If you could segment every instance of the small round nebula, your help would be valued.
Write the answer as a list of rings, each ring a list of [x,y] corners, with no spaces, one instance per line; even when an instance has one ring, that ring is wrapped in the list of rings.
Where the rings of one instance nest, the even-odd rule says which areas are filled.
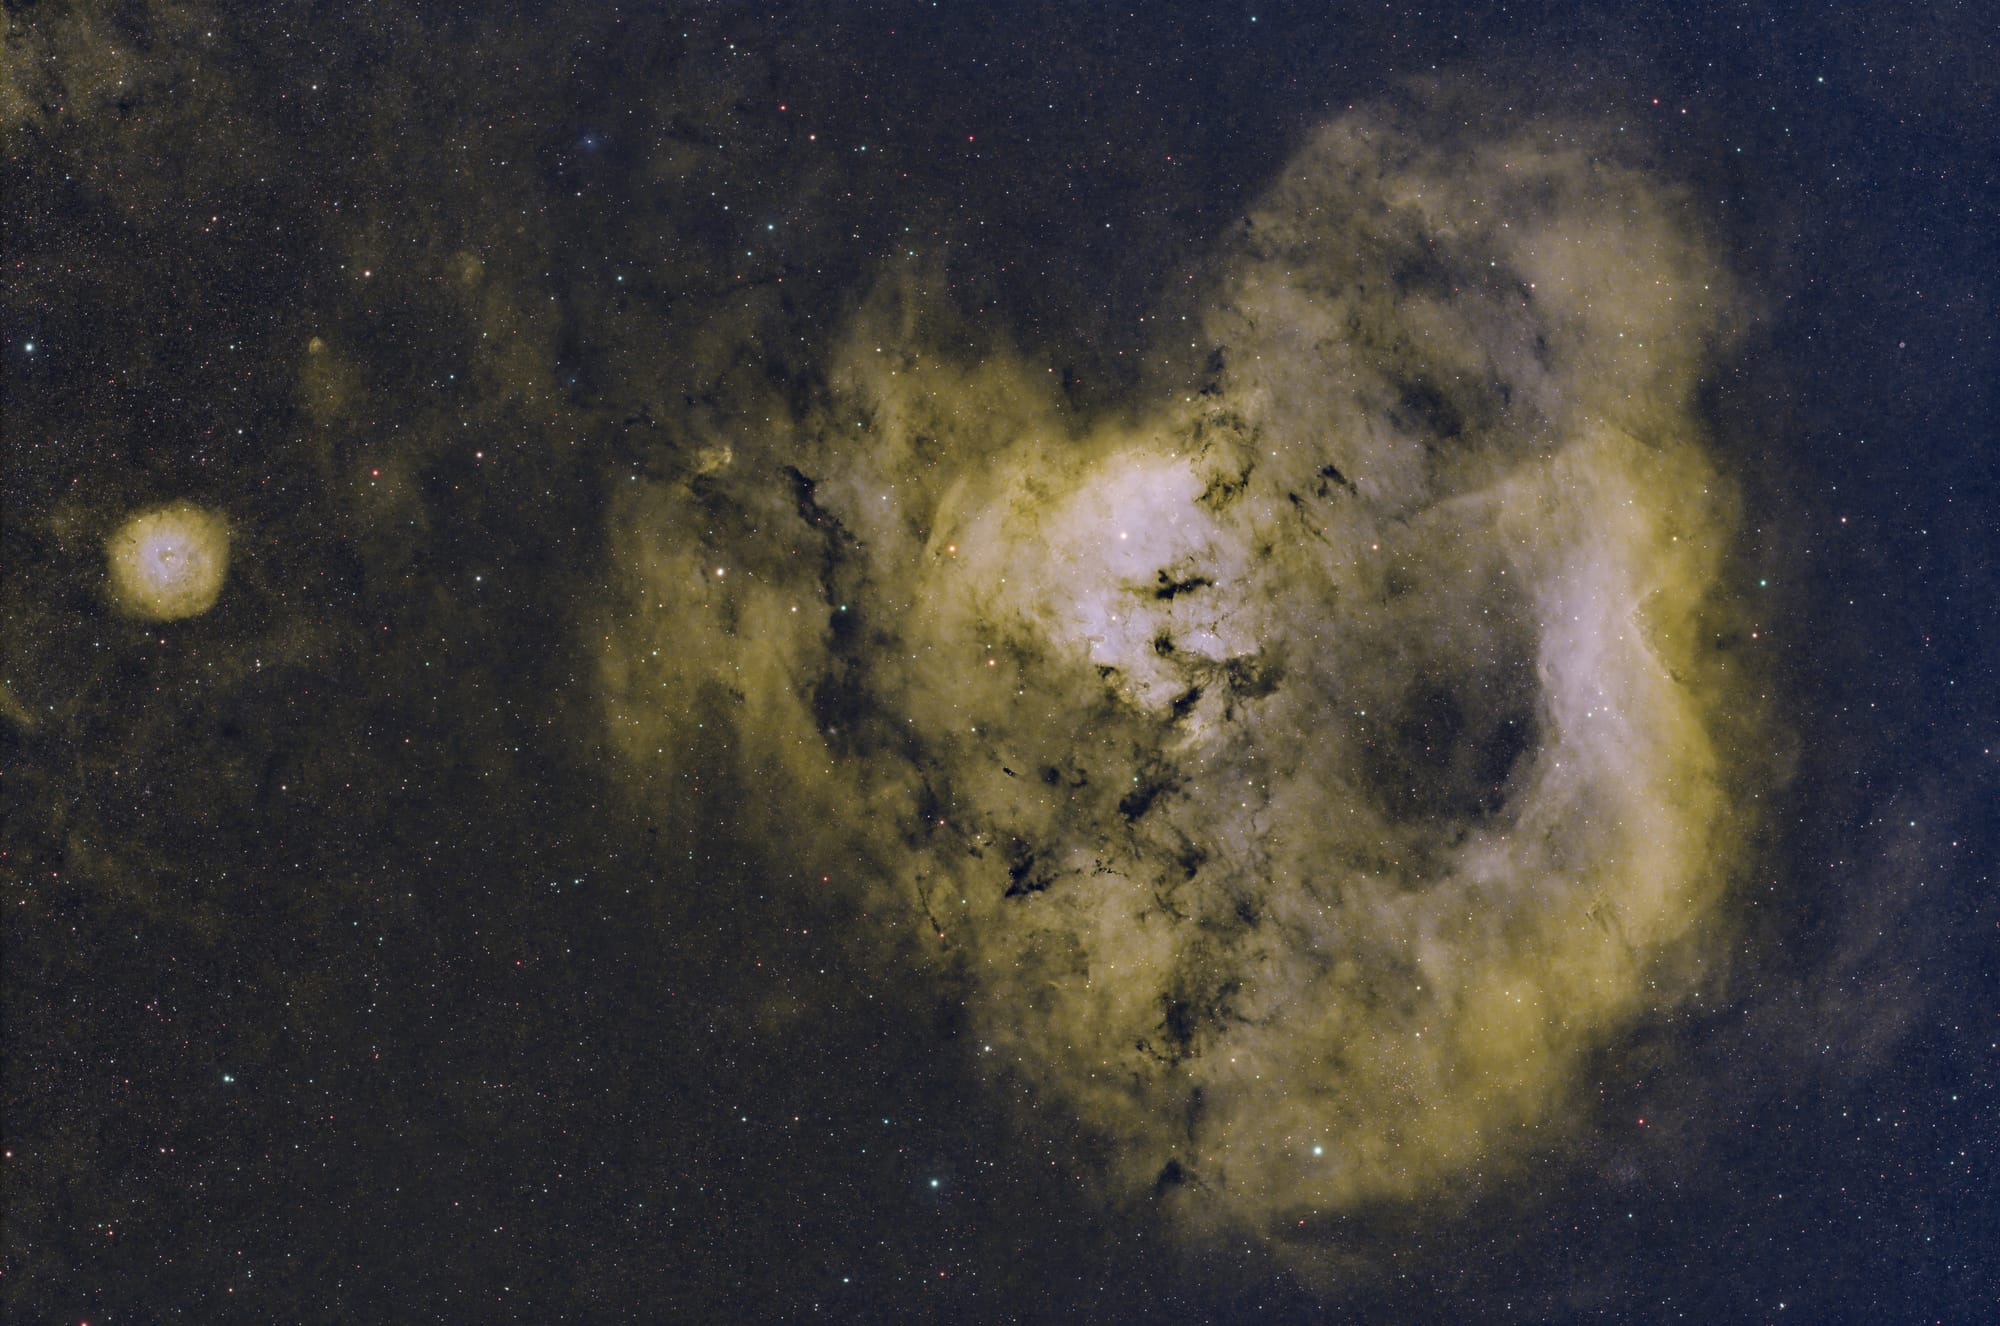
[[[111,595],[116,607],[132,616],[159,622],[197,616],[214,606],[228,569],[229,536],[226,521],[218,514],[184,500],[146,510],[129,518],[107,542]]]

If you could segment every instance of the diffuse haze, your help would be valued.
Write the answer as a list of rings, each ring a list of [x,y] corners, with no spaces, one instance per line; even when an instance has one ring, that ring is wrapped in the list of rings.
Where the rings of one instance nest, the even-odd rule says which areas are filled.
[[[989,1061],[1106,1141],[1117,1158],[1109,1199],[1156,1194],[1187,1232],[1251,1231],[1304,1252],[1320,1216],[1463,1189],[1581,1125],[1570,1094],[1584,1056],[1636,1025],[1714,990],[1727,946],[1723,904],[1747,846],[1762,720],[1730,647],[1731,487],[1709,458],[1693,394],[1730,332],[1734,295],[1680,193],[1587,130],[1542,124],[1476,139],[1384,113],[1351,113],[1310,140],[1214,259],[1204,380],[1112,417],[1078,418],[1046,369],[1002,352],[971,362],[941,345],[941,312],[892,289],[858,319],[814,406],[684,448],[680,473],[631,486],[613,518],[623,577],[601,648],[608,721],[637,772],[670,771],[702,725],[725,727],[742,772],[771,791],[741,814],[800,863],[865,861],[842,875],[881,930],[853,938],[965,992]]]

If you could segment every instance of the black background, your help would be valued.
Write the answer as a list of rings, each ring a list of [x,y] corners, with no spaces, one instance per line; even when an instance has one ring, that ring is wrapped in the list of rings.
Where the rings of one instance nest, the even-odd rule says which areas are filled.
[[[2000,1309],[1996,965],[1996,323],[2000,262],[1995,20],[1981,5],[1019,5],[414,9],[276,4],[240,11],[9,3],[5,217],[5,1292],[11,1320],[1375,1320],[1979,1320]],[[1588,1155],[1479,1202],[1351,1216],[1352,1289],[1325,1298],[1252,1247],[1187,1248],[1094,1190],[1088,1143],[981,1090],[952,998],[845,953],[839,915],[731,823],[731,802],[764,794],[711,751],[714,778],[658,808],[628,796],[598,734],[588,607],[609,571],[603,516],[642,402],[727,411],[730,371],[700,357],[711,316],[751,288],[771,378],[806,382],[879,271],[922,249],[973,324],[1059,364],[1082,403],[1116,405],[1160,312],[1312,125],[1420,76],[1476,89],[1482,105],[1628,124],[1699,197],[1761,317],[1705,398],[1745,492],[1800,769],[1773,813],[1775,870],[1747,896],[1744,972],[1725,1011],[1656,1028],[1593,1064],[1600,1115]],[[131,506],[182,494],[228,510],[239,534],[230,587],[212,614],[154,627],[115,618],[99,596],[102,532]],[[398,257],[471,247],[537,317],[548,388],[498,405],[475,398],[464,310]],[[324,440],[298,390],[302,344],[322,333],[350,349],[370,390],[367,427]],[[651,335],[690,347],[687,380],[653,391],[627,347]],[[409,519],[371,515],[373,469],[403,478]],[[470,462],[451,431],[462,414],[502,442]],[[662,185],[660,143],[695,144],[699,165]],[[381,281],[341,266],[380,252]]]

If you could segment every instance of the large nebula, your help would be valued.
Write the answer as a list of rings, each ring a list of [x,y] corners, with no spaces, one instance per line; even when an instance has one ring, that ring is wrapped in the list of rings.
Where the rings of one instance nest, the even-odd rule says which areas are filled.
[[[1200,379],[1118,412],[1079,413],[1044,366],[1004,352],[968,357],[922,297],[889,291],[862,315],[813,402],[688,448],[680,475],[630,485],[614,527],[624,577],[601,649],[608,719],[636,768],[670,768],[704,728],[725,730],[743,772],[774,792],[742,813],[784,856],[843,862],[885,961],[930,953],[928,971],[964,994],[995,1075],[1073,1117],[1110,1150],[1109,1197],[1155,1196],[1189,1234],[1250,1231],[1303,1252],[1326,1216],[1473,1187],[1563,1140],[1579,1068],[1597,1048],[1713,989],[1729,952],[1726,904],[1751,837],[1767,724],[1731,647],[1732,486],[1710,457],[1696,390],[1730,335],[1735,296],[1683,193],[1615,151],[1615,136],[1546,123],[1474,140],[1386,112],[1352,113],[1312,137],[1214,259],[1207,312],[1173,346],[1209,356]]]

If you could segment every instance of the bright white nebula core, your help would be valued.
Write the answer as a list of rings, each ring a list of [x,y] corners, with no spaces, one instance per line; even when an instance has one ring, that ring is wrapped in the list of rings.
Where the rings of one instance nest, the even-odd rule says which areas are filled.
[[[182,501],[146,510],[128,519],[106,543],[111,592],[116,607],[131,616],[154,621],[176,620],[199,615],[210,609],[217,600],[227,572],[229,541],[228,527],[222,516],[189,502]]]

